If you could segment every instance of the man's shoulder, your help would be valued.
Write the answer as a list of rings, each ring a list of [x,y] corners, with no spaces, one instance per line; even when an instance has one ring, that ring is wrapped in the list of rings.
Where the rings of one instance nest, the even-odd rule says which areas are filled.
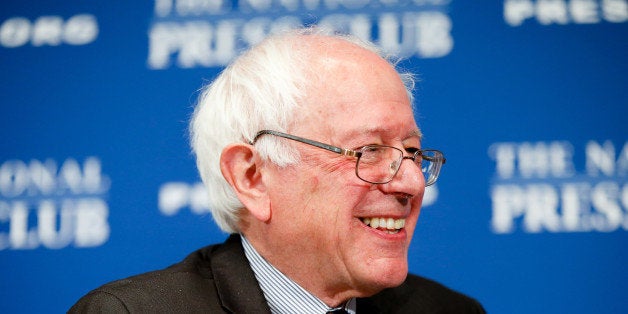
[[[108,283],[96,289],[99,290],[113,292],[133,292],[141,290],[148,291],[154,291],[173,290],[182,289],[177,286],[187,286],[189,281],[211,281],[213,278],[210,265],[210,258],[211,252],[219,245],[211,245],[198,250],[190,254],[183,260],[166,268],[148,272]]]
[[[175,309],[209,308],[218,304],[212,300],[218,298],[215,286],[211,265],[211,256],[215,250],[220,249],[222,245],[213,245],[205,247],[190,254],[182,261],[164,269],[144,273],[108,283],[93,290],[83,297],[71,308],[69,312],[89,312],[104,309],[108,311],[125,312],[148,312],[156,310]],[[194,296],[205,296],[202,298]]]
[[[474,299],[461,293],[451,289],[435,281],[422,277],[411,274],[410,273],[404,283],[398,287],[386,289],[363,302],[386,313],[485,313],[480,303]]]

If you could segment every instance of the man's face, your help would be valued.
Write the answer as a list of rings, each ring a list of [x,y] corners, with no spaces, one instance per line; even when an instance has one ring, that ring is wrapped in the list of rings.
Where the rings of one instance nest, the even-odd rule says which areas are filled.
[[[400,285],[407,275],[407,252],[419,214],[424,190],[424,181],[419,168],[409,160],[405,160],[391,183],[374,185],[361,180],[355,175],[356,158],[344,156],[297,142],[290,142],[301,154],[301,162],[292,166],[277,169],[269,184],[272,212],[270,223],[277,226],[273,232],[277,245],[267,256],[281,270],[307,289],[316,294],[344,296],[369,295],[385,288]],[[368,144],[382,144],[400,148],[408,155],[407,151],[421,147],[419,133],[404,86],[396,73],[386,62],[370,52],[342,46],[346,51],[342,56],[323,59],[315,68],[322,71],[322,81],[315,83],[314,92],[308,94],[307,110],[289,132],[293,134],[337,146],[356,150]],[[374,228],[364,222],[376,220],[387,227]],[[397,228],[387,229],[390,220]]]

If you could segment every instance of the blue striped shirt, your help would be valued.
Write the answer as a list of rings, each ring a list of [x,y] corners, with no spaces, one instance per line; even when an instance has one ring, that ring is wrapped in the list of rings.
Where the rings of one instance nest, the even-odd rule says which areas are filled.
[[[261,256],[242,234],[242,244],[247,258],[264,294],[272,313],[277,314],[303,313],[322,314],[338,308],[331,308],[318,298],[310,293],[278,270]],[[356,298],[352,298],[342,307],[351,314],[356,314]]]

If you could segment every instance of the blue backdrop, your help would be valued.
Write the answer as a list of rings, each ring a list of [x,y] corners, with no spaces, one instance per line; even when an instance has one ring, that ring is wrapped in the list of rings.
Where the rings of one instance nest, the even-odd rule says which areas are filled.
[[[214,224],[206,206],[185,131],[199,87],[212,79],[236,53],[270,32],[301,23],[320,23],[374,40],[384,48],[405,57],[401,65],[420,74],[421,81],[416,88],[417,119],[426,135],[425,146],[441,148],[448,158],[440,181],[429,190],[410,252],[410,271],[439,281],[479,299],[490,313],[625,313],[628,309],[628,4],[626,0],[506,0],[477,3],[455,0],[245,0],[65,1],[61,4],[31,0],[0,3],[0,96],[0,313],[64,312],[82,295],[105,282],[173,264],[195,249],[226,238]]]

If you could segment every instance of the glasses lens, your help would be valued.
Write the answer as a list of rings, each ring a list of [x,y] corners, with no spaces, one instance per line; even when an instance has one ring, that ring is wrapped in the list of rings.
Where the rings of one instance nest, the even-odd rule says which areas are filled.
[[[394,147],[370,145],[362,148],[360,157],[357,164],[356,171],[357,176],[363,180],[372,183],[385,183],[390,181],[394,176],[398,170],[402,159],[402,151]]]
[[[403,152],[396,148],[388,146],[369,145],[364,147],[360,150],[361,154],[358,160],[356,168],[356,173],[359,178],[370,183],[386,183],[391,181],[398,171],[403,159]],[[421,169],[425,179],[425,185],[428,186],[435,183],[439,175],[444,159],[443,155],[440,151],[434,150],[424,150],[416,157],[415,162]]]
[[[422,157],[421,165],[421,169],[425,178],[425,185],[428,186],[434,184],[439,176],[440,170],[444,160],[442,153],[440,151],[432,150],[424,150],[421,155]]]

